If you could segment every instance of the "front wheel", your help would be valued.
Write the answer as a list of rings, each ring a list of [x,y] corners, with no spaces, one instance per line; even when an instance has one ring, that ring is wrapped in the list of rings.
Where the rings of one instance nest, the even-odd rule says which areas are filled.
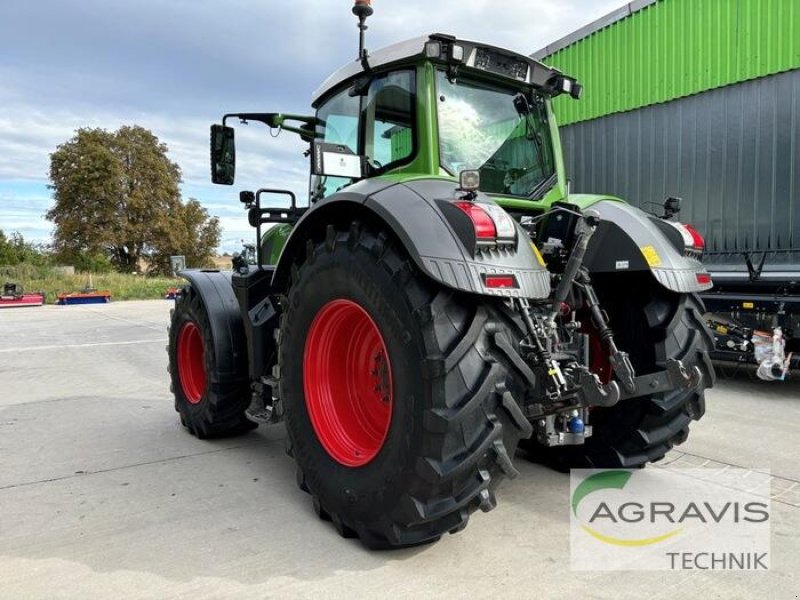
[[[356,223],[347,231],[330,230],[324,242],[309,245],[309,253],[294,274],[280,328],[279,379],[291,454],[297,463],[298,485],[312,495],[314,508],[322,519],[331,520],[342,535],[360,538],[368,546],[378,548],[409,546],[434,541],[444,533],[463,529],[471,512],[495,507],[495,488],[503,478],[517,474],[511,461],[520,436],[531,428],[514,402],[515,382],[494,345],[495,336],[518,336],[493,303],[444,289],[421,275],[397,242],[385,233],[362,229]]]
[[[688,438],[690,421],[700,419],[705,411],[704,390],[713,386],[716,376],[708,353],[713,347],[713,338],[703,319],[704,306],[696,294],[677,294],[663,288],[646,272],[642,275],[596,277],[595,286],[603,307],[608,313],[618,346],[628,353],[638,376],[664,370],[668,359],[680,359],[688,370],[698,366],[703,375],[698,389],[681,389],[624,400],[609,408],[593,408],[590,414],[594,434],[582,445],[547,448],[531,441],[526,446],[532,457],[560,470],[575,468],[635,468],[661,459],[674,446],[682,443]],[[611,371],[601,344],[597,341],[591,345],[592,370],[603,379],[610,377]]]
[[[235,435],[249,431],[258,426],[245,417],[245,410],[250,402],[249,381],[245,372],[238,375],[219,371],[211,323],[211,318],[201,296],[193,286],[185,285],[176,299],[170,325],[168,351],[171,386],[175,400],[175,409],[180,414],[181,422],[190,433],[201,439]]]

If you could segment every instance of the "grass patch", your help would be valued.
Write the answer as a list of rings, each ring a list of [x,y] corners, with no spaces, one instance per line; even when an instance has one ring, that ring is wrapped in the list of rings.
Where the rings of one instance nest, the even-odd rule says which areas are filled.
[[[0,267],[0,287],[6,281],[21,284],[26,292],[42,291],[46,294],[45,302],[50,305],[56,302],[58,293],[80,292],[89,282],[89,273],[77,273],[73,275],[65,275],[50,267],[38,267],[27,265],[19,265],[11,267]],[[111,293],[113,301],[163,298],[167,287],[180,287],[184,282],[182,278],[159,277],[150,277],[141,275],[114,273],[92,274],[92,286],[99,291],[107,291]]]

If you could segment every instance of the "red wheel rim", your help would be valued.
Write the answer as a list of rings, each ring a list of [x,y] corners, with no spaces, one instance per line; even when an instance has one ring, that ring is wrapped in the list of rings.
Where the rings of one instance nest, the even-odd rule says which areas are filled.
[[[322,307],[312,322],[305,346],[303,372],[305,400],[312,425],[320,442],[329,455],[340,464],[351,467],[360,467],[372,461],[382,448],[391,423],[392,411],[392,377],[391,366],[385,343],[375,322],[361,306],[350,300],[339,299],[329,302]]]
[[[206,374],[204,360],[204,346],[202,336],[198,327],[192,322],[186,322],[179,331],[177,343],[177,362],[179,378],[184,395],[190,404],[199,404],[206,390]]]

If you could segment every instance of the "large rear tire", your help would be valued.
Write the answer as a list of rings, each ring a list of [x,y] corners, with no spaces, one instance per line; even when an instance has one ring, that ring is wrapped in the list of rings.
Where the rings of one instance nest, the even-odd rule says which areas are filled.
[[[313,505],[320,518],[331,520],[342,536],[359,538],[370,548],[411,546],[437,540],[443,533],[461,531],[474,509],[487,511],[495,506],[495,488],[503,478],[517,475],[511,461],[521,435],[530,435],[530,427],[513,398],[521,390],[505,360],[495,349],[495,336],[517,338],[519,334],[491,300],[471,297],[442,288],[421,275],[400,246],[388,234],[354,225],[347,231],[328,230],[325,241],[309,244],[305,258],[295,271],[279,329],[279,393],[285,409],[289,453],[296,460],[298,485],[313,496]]]
[[[245,372],[237,376],[219,373],[212,330],[207,310],[199,293],[190,285],[185,285],[176,299],[170,325],[168,351],[171,386],[175,399],[175,409],[180,414],[181,422],[190,433],[201,439],[237,435],[251,430],[258,426],[246,418],[244,414],[250,399],[249,381]]]
[[[666,359],[680,359],[687,368],[699,367],[704,378],[696,390],[679,389],[621,401],[613,407],[592,409],[590,416],[594,434],[582,445],[546,448],[533,441],[525,444],[530,456],[559,470],[574,468],[635,468],[662,459],[673,446],[683,443],[688,438],[690,421],[701,419],[705,411],[704,390],[713,386],[716,376],[708,353],[713,347],[713,338],[703,319],[704,306],[696,294],[677,294],[664,289],[647,274],[625,276],[596,277],[595,286],[603,307],[608,313],[618,346],[628,352],[638,376],[666,369]],[[593,356],[593,370],[607,376],[611,369]],[[592,345],[595,355],[600,345]]]

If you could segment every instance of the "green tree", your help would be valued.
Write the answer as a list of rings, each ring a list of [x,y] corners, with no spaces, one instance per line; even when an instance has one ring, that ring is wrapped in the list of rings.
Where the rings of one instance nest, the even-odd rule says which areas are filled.
[[[40,244],[30,243],[25,241],[23,236],[18,231],[12,231],[9,237],[0,229],[0,265],[7,266],[13,266],[25,263],[36,266],[41,266],[49,263],[49,255],[46,247]]]
[[[0,265],[8,265],[15,264],[15,254],[12,249],[4,232],[0,229]]]
[[[173,225],[169,235],[164,237],[164,243],[161,254],[153,257],[152,262],[153,269],[161,273],[169,273],[171,268],[169,261],[169,255],[184,255],[188,266],[197,267],[206,266],[213,267],[213,260],[214,252],[220,241],[222,235],[218,217],[209,217],[208,211],[195,198],[190,198],[181,208],[178,219]]]
[[[46,216],[55,223],[54,248],[60,260],[78,263],[88,257],[106,256],[119,271],[132,272],[144,267],[151,272],[168,272],[170,254],[185,254],[190,266],[204,266],[216,248],[220,238],[219,223],[195,199],[183,204],[180,193],[181,174],[179,166],[167,157],[168,148],[151,131],[138,126],[124,126],[114,132],[98,129],[79,129],[71,139],[60,145],[51,156],[50,171],[51,188],[54,192],[55,204]]]

